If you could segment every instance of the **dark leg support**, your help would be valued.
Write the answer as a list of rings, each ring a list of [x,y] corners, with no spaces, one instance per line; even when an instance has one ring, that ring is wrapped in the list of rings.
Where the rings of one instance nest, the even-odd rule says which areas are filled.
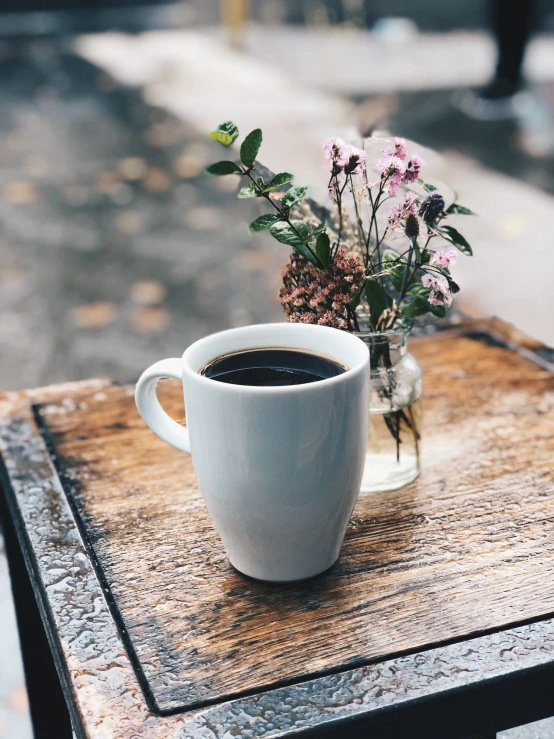
[[[18,627],[31,715],[35,739],[72,739],[72,730],[68,710],[32,588],[30,579],[4,497],[3,492],[0,488],[0,520],[3,530]]]

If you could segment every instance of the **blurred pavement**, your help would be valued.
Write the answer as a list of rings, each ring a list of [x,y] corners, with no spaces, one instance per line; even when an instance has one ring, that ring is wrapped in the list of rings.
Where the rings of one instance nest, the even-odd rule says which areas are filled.
[[[8,47],[0,71],[4,115],[0,129],[0,219],[3,225],[0,240],[0,344],[3,358],[0,371],[0,387],[9,389],[105,374],[132,381],[156,356],[180,354],[188,343],[209,332],[232,325],[265,321],[280,316],[276,297],[280,267],[285,258],[282,247],[264,244],[248,235],[247,223],[259,213],[259,203],[235,201],[233,179],[214,180],[201,175],[204,165],[218,156],[217,144],[156,106],[148,105],[137,91],[121,86],[87,62],[74,56],[58,42],[44,40]]]
[[[533,336],[554,347],[554,318],[548,309],[554,263],[554,236],[545,226],[554,210],[554,82],[554,38],[538,39],[534,59],[542,80],[551,78],[551,82],[537,88],[525,117],[517,123],[489,124],[469,121],[452,106],[452,90],[400,94],[406,79],[399,72],[410,65],[411,46],[395,46],[396,65],[380,67],[377,75],[371,75],[371,66],[351,64],[353,78],[365,69],[367,98],[350,98],[327,90],[330,80],[324,72],[316,85],[317,68],[312,59],[332,57],[336,37],[343,32],[350,41],[354,60],[369,46],[368,58],[377,58],[382,41],[372,39],[370,32],[285,28],[273,35],[261,31],[264,43],[257,41],[257,29],[250,26],[245,38],[246,49],[263,50],[263,59],[227,48],[216,31],[199,32],[194,30],[148,33],[136,36],[114,33],[79,38],[75,46],[77,52],[104,69],[121,83],[139,86],[145,99],[167,110],[201,130],[208,131],[223,119],[233,119],[244,132],[259,126],[265,133],[260,158],[270,169],[295,172],[298,182],[311,185],[315,197],[325,198],[325,177],[321,153],[322,141],[333,134],[355,140],[358,121],[379,127],[388,124],[395,133],[420,142],[411,149],[426,161],[424,176],[436,184],[444,181],[457,193],[461,202],[479,214],[479,218],[459,217],[461,229],[475,247],[473,260],[461,258],[455,270],[462,289],[457,305],[470,315],[498,315]],[[420,66],[449,68],[451,37],[462,36],[459,45],[466,45],[464,59],[468,59],[467,34],[449,34],[435,41],[433,53],[419,59],[415,77],[421,84],[427,79]],[[492,55],[480,61],[477,52],[475,65],[467,64],[468,85],[475,82],[474,65],[483,81],[492,68]],[[462,64],[446,81],[462,83]],[[384,79],[389,81],[390,96],[379,95]],[[289,56],[284,64],[286,42],[287,34],[291,39]],[[442,148],[442,158],[422,145]],[[278,66],[269,64],[271,58],[280,60]],[[452,191],[440,185],[444,195]],[[304,44],[297,40],[304,33]]]

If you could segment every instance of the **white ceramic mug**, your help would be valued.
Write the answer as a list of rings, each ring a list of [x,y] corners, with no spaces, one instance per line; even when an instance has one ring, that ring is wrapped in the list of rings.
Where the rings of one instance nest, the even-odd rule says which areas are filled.
[[[367,443],[369,356],[367,347],[353,335],[331,328],[302,324],[285,323],[257,325],[223,331],[199,340],[187,348],[182,357],[159,361],[144,372],[136,387],[136,404],[141,417],[157,435],[177,448],[191,454],[200,489],[233,566],[242,573],[261,580],[281,582],[306,579],[328,569],[338,557],[344,534],[360,489]],[[273,387],[237,385],[219,382],[198,373],[207,363],[221,356],[242,350],[279,347],[303,350],[324,355],[349,368],[342,374],[308,384]],[[166,377],[182,380],[186,407],[187,429],[170,418],[158,403],[155,390],[157,380]]]

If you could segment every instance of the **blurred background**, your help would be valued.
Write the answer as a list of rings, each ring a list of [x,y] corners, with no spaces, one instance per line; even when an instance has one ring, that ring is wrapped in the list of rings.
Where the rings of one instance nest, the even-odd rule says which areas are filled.
[[[416,142],[411,150],[422,155],[434,177],[445,181],[479,217],[465,218],[459,227],[473,245],[475,257],[459,259],[454,275],[462,287],[456,312],[470,316],[497,315],[554,347],[554,319],[551,304],[554,269],[554,0],[522,0],[509,4],[496,0],[437,3],[431,0],[187,0],[179,2],[100,0],[1,0],[0,5],[0,392],[107,374],[131,382],[154,360],[182,353],[184,346],[208,332],[237,325],[283,319],[276,297],[288,249],[265,235],[249,236],[247,223],[262,212],[257,202],[237,199],[235,178],[207,178],[203,166],[221,157],[219,147],[205,135],[223,120],[234,119],[243,133],[260,126],[265,136],[259,160],[275,171],[290,171],[318,197],[326,192],[321,143],[332,135],[355,140],[360,131],[386,130]],[[5,560],[0,550],[0,738],[31,739]],[[554,724],[548,721],[499,735],[512,738],[554,737]]]

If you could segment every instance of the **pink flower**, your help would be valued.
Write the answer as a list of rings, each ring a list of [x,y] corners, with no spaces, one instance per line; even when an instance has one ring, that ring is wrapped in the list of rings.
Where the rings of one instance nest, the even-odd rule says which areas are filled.
[[[453,249],[448,251],[438,250],[432,254],[432,256],[429,264],[439,267],[448,269],[457,259],[457,251]]]
[[[394,140],[396,156],[400,158],[405,159],[408,149],[405,139],[397,137],[396,136]]]
[[[386,156],[393,157],[397,157],[402,160],[404,160],[407,154],[407,144],[403,138],[395,137],[394,142],[394,146],[390,146],[385,148],[382,153],[384,157]]]
[[[442,275],[433,275],[426,272],[421,281],[424,286],[432,289],[428,297],[428,302],[432,305],[438,306],[443,304],[446,308],[450,306],[452,302],[452,297],[447,279]]]
[[[452,302],[452,298],[451,294],[444,294],[436,291],[432,291],[428,296],[428,300],[429,304],[436,306],[442,306],[449,307]]]
[[[387,150],[385,150],[382,157],[377,163],[377,168],[379,172],[384,173],[386,172],[389,173],[400,171],[404,172],[404,165],[402,159],[401,159],[393,154],[386,154]]]
[[[404,171],[402,167],[402,170],[398,170],[392,173],[389,179],[388,184],[388,191],[391,196],[396,196],[397,192],[403,181]]]
[[[382,173],[382,177],[386,180],[386,188],[391,196],[395,196],[402,182],[405,172],[403,160],[397,156],[391,155],[383,152],[383,157],[377,162],[377,169]]]
[[[417,215],[418,211],[417,196],[413,193],[407,192],[404,197],[404,203],[398,203],[394,205],[389,216],[388,222],[391,229],[400,231],[404,230],[405,225],[405,221],[409,215]]]
[[[324,144],[324,155],[326,159],[335,163],[342,167],[349,161],[351,154],[351,149],[352,147],[343,140],[339,138],[330,138]]]
[[[423,276],[421,281],[424,287],[428,287],[433,290],[445,293],[449,292],[449,288],[448,281],[445,276],[439,274],[435,275],[427,273]]]
[[[408,192],[405,196],[404,208],[406,212],[406,216],[411,214],[412,215],[418,215],[418,210],[417,197],[414,193]]]
[[[329,196],[334,200],[337,198],[337,193],[341,188],[343,184],[341,180],[337,175],[331,178],[328,189]]]
[[[392,230],[402,230],[402,224],[401,222],[403,214],[403,203],[397,203],[392,207],[388,220],[389,225]]]
[[[362,174],[366,167],[367,153],[353,146],[339,138],[333,138],[326,141],[324,145],[324,154],[326,159],[332,163],[332,173],[336,179],[342,168],[346,175],[357,174]]]
[[[364,150],[361,150],[353,146],[350,146],[350,156],[348,162],[345,166],[345,174],[362,174],[365,170],[366,166],[367,154]]]
[[[415,181],[419,178],[420,174],[421,167],[423,166],[423,162],[420,157],[414,155],[408,163],[404,176],[404,183],[411,183]]]
[[[402,184],[408,184],[418,179],[423,162],[419,156],[413,156],[406,166],[405,162],[408,148],[404,139],[396,137],[394,140],[394,146],[387,147],[383,150],[381,159],[377,162],[377,168],[388,180],[387,185],[389,193],[394,196]]]

